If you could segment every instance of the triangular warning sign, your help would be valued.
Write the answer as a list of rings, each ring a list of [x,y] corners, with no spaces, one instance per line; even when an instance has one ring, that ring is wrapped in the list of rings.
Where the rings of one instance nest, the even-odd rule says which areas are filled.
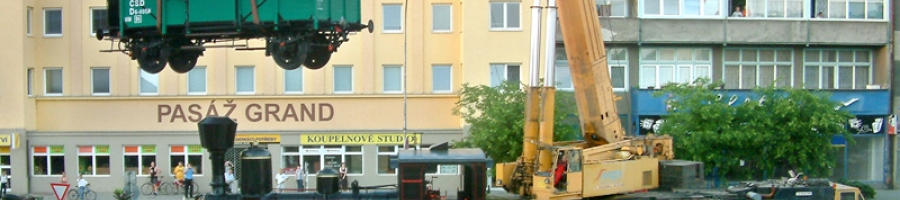
[[[51,186],[55,195],[57,199],[58,200],[63,200],[66,196],[70,185],[69,184],[61,183],[51,183]]]

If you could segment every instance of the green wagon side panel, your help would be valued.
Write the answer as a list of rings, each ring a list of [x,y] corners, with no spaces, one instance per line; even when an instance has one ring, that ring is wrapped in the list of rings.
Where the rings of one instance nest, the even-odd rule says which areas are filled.
[[[319,11],[329,12],[327,13],[319,13],[320,19],[330,19],[335,22],[339,21],[343,18],[346,22],[355,23],[361,23],[360,11],[361,9],[360,0],[325,0],[330,2],[330,7],[326,9]]]
[[[157,21],[156,17],[157,11],[157,0],[120,0],[120,15],[121,19],[120,24],[124,24],[125,28],[146,28],[155,27]]]
[[[257,0],[259,18],[261,23],[274,23],[277,19],[278,12],[280,0]],[[251,0],[241,0],[239,3],[239,8],[240,18],[244,24],[252,24],[253,20],[252,11],[252,4]]]
[[[236,12],[237,10],[237,4],[239,0],[190,0],[189,5],[189,9],[190,15],[188,20],[192,23],[207,23],[211,22],[220,23],[232,23],[236,24],[237,20]]]
[[[183,26],[187,17],[187,4],[185,0],[166,0],[164,7],[164,11],[163,16],[165,25],[170,26]]]
[[[291,21],[304,20],[312,20],[316,10],[316,6],[319,2],[324,0],[299,0],[301,1],[293,0],[278,0],[279,4],[278,10],[278,14],[285,20]]]

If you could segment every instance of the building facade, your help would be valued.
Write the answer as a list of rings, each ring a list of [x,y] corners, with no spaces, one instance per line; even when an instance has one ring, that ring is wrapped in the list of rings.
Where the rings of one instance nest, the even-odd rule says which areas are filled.
[[[531,2],[518,0],[469,1],[453,0],[362,0],[362,19],[372,19],[376,25],[374,33],[355,33],[323,69],[284,71],[260,51],[237,51],[225,48],[210,49],[199,59],[197,68],[182,75],[167,69],[158,74],[147,74],[124,54],[99,52],[110,47],[110,41],[97,41],[92,31],[104,25],[106,1],[20,0],[0,2],[6,28],[0,32],[0,43],[9,49],[0,53],[0,129],[0,168],[11,175],[13,192],[50,193],[49,183],[58,181],[64,170],[72,181],[81,172],[101,193],[122,187],[127,170],[136,172],[139,184],[146,182],[150,161],[160,165],[169,182],[172,168],[177,162],[189,162],[197,168],[201,187],[211,180],[209,155],[201,148],[196,123],[206,116],[227,116],[238,122],[237,148],[246,148],[249,141],[258,141],[273,154],[273,171],[305,165],[309,173],[344,162],[350,169],[350,181],[357,180],[363,185],[377,185],[398,180],[386,161],[409,139],[414,147],[461,139],[465,134],[465,122],[451,113],[463,83],[493,85],[506,81],[523,81],[527,76]],[[616,106],[630,134],[641,134],[640,121],[659,114],[640,109],[643,105],[660,103],[640,97],[647,89],[704,76],[725,81],[727,89],[742,90],[769,84],[838,91],[847,96],[865,98],[856,104],[873,105],[892,84],[890,0],[853,1],[700,0],[598,0],[598,11],[609,55],[614,91],[623,98]],[[866,168],[865,174],[844,173],[846,178],[880,183],[891,177],[890,144],[895,143],[882,131],[853,136],[859,143],[845,146],[844,163],[854,163],[854,168]],[[433,173],[437,180],[436,188],[452,189],[459,184],[458,166],[438,166]],[[556,64],[558,88],[572,89],[560,38],[556,55]],[[870,121],[893,114],[893,107],[867,107]],[[239,41],[255,47],[264,45],[260,40]],[[741,7],[743,11],[731,17],[735,7]],[[868,162],[856,167],[859,158]]]

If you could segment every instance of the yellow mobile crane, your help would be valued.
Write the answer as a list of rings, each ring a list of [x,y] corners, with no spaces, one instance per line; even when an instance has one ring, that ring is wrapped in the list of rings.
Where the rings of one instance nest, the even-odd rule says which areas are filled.
[[[555,90],[553,76],[553,62],[557,9],[556,0],[549,0],[546,6],[548,10],[546,43],[545,84],[540,86],[538,64],[539,56],[541,0],[534,0],[533,13],[530,69],[531,75],[530,86],[527,92],[524,132],[523,154],[516,162],[497,164],[497,184],[503,186],[506,191],[523,196],[531,196],[541,199],[577,199],[611,195],[656,188],[659,184],[659,161],[674,158],[672,137],[651,135],[642,137],[626,136],[617,113],[607,63],[607,59],[600,25],[594,0],[562,0],[558,2],[558,17],[572,77],[583,141],[553,142],[553,116]]]

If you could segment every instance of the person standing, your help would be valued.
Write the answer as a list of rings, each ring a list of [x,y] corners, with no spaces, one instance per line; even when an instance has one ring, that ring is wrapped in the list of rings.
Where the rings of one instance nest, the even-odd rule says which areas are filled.
[[[341,165],[340,169],[339,167],[340,178],[340,182],[342,189],[346,189],[347,187],[347,174],[348,170],[344,162],[342,162]]]
[[[7,189],[8,185],[8,179],[7,175],[5,171],[0,170],[0,196],[5,196],[6,194]]]
[[[185,174],[184,173],[184,167],[182,162],[178,162],[177,166],[174,168],[173,173],[175,176],[175,183],[178,184],[182,184],[184,179]]]
[[[155,161],[154,161],[150,163],[149,174],[151,181],[151,182],[153,185],[153,195],[156,196],[158,191],[158,188],[160,184],[160,181],[158,176],[159,172],[159,170],[155,163]]]
[[[297,165],[295,171],[295,176],[297,184],[297,189],[302,192],[305,187],[304,186],[305,173],[305,169],[300,166],[302,165]]]
[[[185,199],[194,197],[193,196],[193,185],[194,171],[191,164],[187,163],[184,170],[184,190],[185,194],[184,197]]]
[[[282,193],[284,189],[286,180],[288,179],[288,176],[283,172],[286,170],[281,170],[277,176],[276,177],[277,189],[278,193]]]
[[[65,171],[63,171],[61,175],[60,180],[59,182],[64,184],[68,184],[68,181],[67,176]]]
[[[77,185],[79,189],[79,199],[84,199],[83,197],[85,193],[86,187],[90,185],[90,183],[86,181],[83,177],[83,175],[79,175],[79,177],[77,181]]]

